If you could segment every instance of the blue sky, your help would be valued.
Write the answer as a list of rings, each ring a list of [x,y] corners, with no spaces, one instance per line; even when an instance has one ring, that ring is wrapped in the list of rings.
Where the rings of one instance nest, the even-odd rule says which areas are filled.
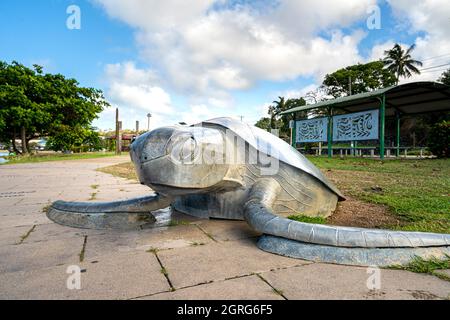
[[[391,47],[396,42],[406,45],[416,43],[415,57],[426,61],[424,68],[450,62],[449,8],[447,0],[397,1],[356,0],[339,1],[311,0],[297,1],[271,0],[249,1],[203,0],[194,1],[168,0],[164,1],[150,0],[1,0],[0,5],[0,59],[9,62],[16,60],[27,65],[40,64],[48,71],[75,78],[84,86],[101,88],[113,106],[119,107],[125,128],[133,128],[137,119],[146,128],[146,113],[153,113],[152,127],[184,121],[190,123],[217,116],[244,116],[244,121],[253,123],[265,114],[267,107],[277,96],[298,97],[316,88],[325,74],[347,65],[379,58],[384,50]],[[65,12],[70,5],[79,6],[81,14],[81,30],[69,30],[65,21],[71,16]],[[113,127],[114,107],[100,114],[94,125],[104,129]],[[381,29],[368,29],[367,20],[373,12],[373,5],[380,9]],[[443,70],[436,68],[408,81],[435,80]]]

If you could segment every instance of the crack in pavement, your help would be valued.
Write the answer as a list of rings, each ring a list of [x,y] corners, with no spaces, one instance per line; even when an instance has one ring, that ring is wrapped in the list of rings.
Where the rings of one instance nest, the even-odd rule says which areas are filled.
[[[83,243],[82,248],[79,254],[79,262],[83,262],[84,260],[85,253],[87,242],[88,236],[86,235],[85,234]]]
[[[33,232],[36,227],[36,225],[33,225],[31,229],[25,234],[21,236],[20,241],[16,244],[18,245],[22,244],[30,235]]]
[[[215,242],[217,242],[219,241],[215,239],[212,235],[207,232],[197,224],[194,224],[195,226],[209,238]]]
[[[310,262],[310,263],[294,265],[293,266],[281,267],[259,272],[254,272],[247,274],[239,275],[222,279],[210,280],[195,284],[177,288],[176,291],[181,291],[185,289],[193,288],[213,283],[227,282],[226,281],[255,276],[259,277],[261,280],[271,287],[276,294],[282,296],[285,300],[289,300],[282,294],[282,291],[275,288],[265,279],[260,275],[262,273],[288,269],[292,268],[305,266],[307,265],[314,264],[314,262]],[[137,299],[154,296],[159,294],[172,292],[175,290],[168,290],[164,291],[133,297],[127,300],[132,300]],[[152,250],[148,252],[156,253],[157,250]],[[161,265],[159,258],[157,258]]]
[[[161,273],[163,274],[167,281],[169,285],[170,289],[171,290],[166,292],[171,292],[176,291],[176,290],[172,284],[172,283],[169,277],[167,270],[160,259],[157,253],[158,250],[156,249],[148,251],[152,253],[153,253],[157,260],[161,268]]]
[[[283,292],[280,290],[276,288],[271,284],[260,274],[256,274],[257,277],[259,278],[269,286],[272,288],[273,292],[277,294],[283,298],[284,300],[288,300],[286,296],[284,296]]]

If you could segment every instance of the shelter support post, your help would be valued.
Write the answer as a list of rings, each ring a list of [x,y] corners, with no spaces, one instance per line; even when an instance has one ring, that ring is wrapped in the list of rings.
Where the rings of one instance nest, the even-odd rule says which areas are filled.
[[[396,157],[399,157],[400,155],[400,120],[401,116],[399,112],[396,112]]]
[[[293,117],[294,121],[294,125],[292,129],[291,130],[291,143],[292,147],[296,148],[296,117],[297,119],[296,114],[295,112]]]
[[[330,107],[328,110],[328,121],[327,140],[327,147],[328,158],[331,158],[332,156],[332,142],[333,136],[332,138],[333,123],[332,110]]]
[[[380,130],[379,134],[380,136],[380,159],[382,160],[384,159],[385,151],[385,111],[386,99],[385,94],[383,94],[380,99]]]

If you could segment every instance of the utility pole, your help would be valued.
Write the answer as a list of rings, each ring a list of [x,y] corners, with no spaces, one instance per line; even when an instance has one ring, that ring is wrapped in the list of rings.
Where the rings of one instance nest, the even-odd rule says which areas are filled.
[[[349,88],[349,94],[351,97],[352,93],[352,81],[351,76],[349,76],[349,80],[348,84]]]
[[[152,114],[150,113],[147,114],[148,120],[148,131],[150,131],[150,119],[152,116]]]
[[[120,109],[116,108],[116,130],[115,134],[116,138],[116,148],[115,153],[116,155],[120,155],[121,153],[121,144],[120,129],[119,114],[119,110]]]

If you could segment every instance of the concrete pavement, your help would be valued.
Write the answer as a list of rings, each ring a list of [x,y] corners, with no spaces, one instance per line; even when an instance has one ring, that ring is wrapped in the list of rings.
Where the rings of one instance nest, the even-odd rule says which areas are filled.
[[[396,270],[382,270],[317,263],[278,256],[261,251],[255,245],[258,235],[242,221],[201,220],[179,214],[175,214],[174,226],[140,231],[126,232],[73,229],[57,225],[47,219],[43,210],[51,202],[57,200],[100,201],[124,199],[147,194],[150,189],[131,181],[95,171],[97,168],[128,161],[128,156],[108,158],[0,166],[0,298],[5,299],[290,299],[450,299],[450,282],[431,276]],[[78,282],[72,277],[79,272],[80,289],[72,289]]]

